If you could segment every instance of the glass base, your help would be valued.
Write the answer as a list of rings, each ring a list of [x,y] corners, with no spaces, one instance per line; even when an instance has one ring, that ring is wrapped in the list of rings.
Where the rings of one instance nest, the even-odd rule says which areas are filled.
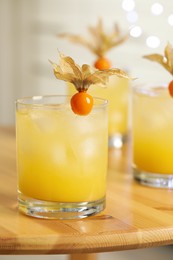
[[[167,174],[151,173],[139,170],[134,167],[133,170],[134,179],[138,181],[141,184],[147,186],[159,188],[173,188],[173,174]]]
[[[27,197],[20,193],[18,196],[18,206],[20,211],[26,215],[27,215],[38,218],[51,219],[73,219],[84,218],[89,216],[94,215],[104,210],[105,206],[105,197],[101,199],[96,201],[86,202],[73,202],[75,203],[69,202],[70,203],[62,202],[52,202],[39,200]]]
[[[128,135],[126,134],[115,134],[109,137],[109,139],[108,144],[109,148],[114,148],[121,149],[126,142],[127,144],[128,139]]]

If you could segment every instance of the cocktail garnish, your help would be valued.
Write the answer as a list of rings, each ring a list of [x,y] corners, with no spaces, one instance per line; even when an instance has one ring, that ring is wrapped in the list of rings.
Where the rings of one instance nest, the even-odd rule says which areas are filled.
[[[164,55],[158,54],[153,54],[142,56],[145,58],[151,61],[153,61],[159,63],[161,65],[173,76],[173,46],[169,43],[168,43],[165,48],[164,51]],[[168,85],[168,89],[171,96],[173,97],[173,79]]]
[[[72,96],[71,101],[71,105],[73,112],[79,115],[85,115],[89,114],[92,109],[93,105],[93,97],[87,93],[86,93],[90,85],[99,84],[102,86],[106,85],[108,81],[110,76],[115,75],[119,77],[126,78],[130,79],[130,78],[127,73],[122,70],[115,68],[104,70],[97,70],[86,64],[84,64],[81,66],[75,63],[75,61],[69,56],[64,56],[61,52],[60,55],[60,60],[59,65],[50,61],[53,67],[55,77],[58,79],[68,82],[73,84],[78,92],[74,95]]]
[[[100,70],[109,69],[111,68],[111,62],[106,57],[106,53],[111,49],[121,44],[128,39],[129,35],[130,34],[123,34],[118,25],[119,24],[115,24],[115,25],[112,32],[108,32],[104,30],[103,25],[102,19],[99,19],[97,24],[96,27],[88,27],[89,36],[91,37],[87,38],[86,38],[79,35],[75,35],[68,33],[64,33],[57,36],[67,38],[71,41],[75,43],[78,43],[89,49],[92,53],[96,55],[97,59],[94,65],[95,67],[96,68]]]

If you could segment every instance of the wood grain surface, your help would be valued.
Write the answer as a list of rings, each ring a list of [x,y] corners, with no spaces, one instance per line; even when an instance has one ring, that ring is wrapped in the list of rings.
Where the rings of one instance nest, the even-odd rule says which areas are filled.
[[[73,254],[75,259],[75,254],[80,254],[87,253],[86,255],[91,256],[82,259],[93,259],[91,253],[103,252],[154,247],[173,243],[173,190],[144,187],[134,181],[130,169],[130,150],[127,146],[122,150],[109,150],[109,163],[107,193],[107,205],[105,211],[98,215],[84,219],[78,220],[50,220],[38,219],[26,216],[18,212],[17,205],[17,184],[16,161],[15,135],[14,128],[5,128],[1,127],[0,130],[0,254]]]

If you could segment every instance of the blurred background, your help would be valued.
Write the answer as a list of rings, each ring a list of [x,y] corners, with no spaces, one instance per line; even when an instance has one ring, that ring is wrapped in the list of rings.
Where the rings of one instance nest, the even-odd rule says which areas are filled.
[[[137,82],[150,81],[168,81],[171,76],[156,63],[152,63],[142,58],[142,55],[157,52],[163,53],[165,45],[168,41],[173,43],[173,1],[167,0],[149,0],[145,1],[139,0],[55,0],[0,0],[0,124],[5,125],[14,124],[15,120],[14,112],[15,108],[14,102],[16,98],[32,95],[65,93],[65,84],[55,79],[48,58],[58,63],[58,50],[73,57],[80,64],[85,63],[92,64],[95,57],[86,49],[79,45],[75,45],[64,39],[57,38],[57,34],[67,32],[84,35],[82,36],[87,36],[87,26],[96,26],[99,16],[103,19],[106,30],[111,30],[115,23],[118,23],[121,28],[125,32],[129,31],[130,37],[127,41],[120,46],[111,50],[108,55],[113,62],[114,67],[125,68],[129,70],[133,76],[138,78]]]

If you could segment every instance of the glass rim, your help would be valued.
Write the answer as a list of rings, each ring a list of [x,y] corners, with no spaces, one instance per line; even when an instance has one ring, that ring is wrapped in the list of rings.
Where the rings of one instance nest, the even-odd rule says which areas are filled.
[[[132,90],[145,89],[151,89],[160,88],[165,89],[168,85],[168,83],[164,82],[156,82],[150,83],[146,82],[148,83],[140,83],[133,85],[131,85]]]
[[[137,93],[145,95],[157,96],[161,94],[162,93],[164,92],[162,91],[168,90],[168,83],[162,82],[156,82],[152,83],[145,83],[137,84],[132,86],[131,89],[134,94]]]
[[[36,108],[43,107],[52,108],[52,105],[57,105],[58,108],[58,105],[62,105],[66,103],[67,102],[57,103],[56,102],[50,103],[50,102],[46,104],[47,103],[37,103],[40,101],[44,99],[55,98],[68,98],[69,101],[73,95],[67,95],[65,94],[61,95],[57,94],[53,94],[51,95],[40,95],[28,96],[21,98],[16,99],[15,102],[16,105],[21,105],[31,107],[38,107]],[[93,97],[93,101],[94,100],[100,101],[100,103],[94,103],[93,107],[106,107],[108,104],[108,100],[103,98],[97,97]],[[32,103],[26,102],[27,100],[34,101],[36,101]]]

